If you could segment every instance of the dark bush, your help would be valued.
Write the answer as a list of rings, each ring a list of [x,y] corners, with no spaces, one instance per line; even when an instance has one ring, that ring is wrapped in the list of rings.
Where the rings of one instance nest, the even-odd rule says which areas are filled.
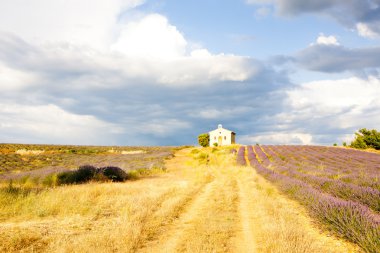
[[[57,185],[68,184],[74,184],[85,183],[91,180],[98,181],[105,181],[110,180],[114,182],[122,182],[128,179],[128,174],[123,170],[118,167],[109,166],[107,167],[97,168],[93,166],[89,165],[83,165],[85,166],[80,166],[78,170],[72,171],[68,171],[62,172],[57,175]]]
[[[72,171],[62,172],[57,175],[57,183],[60,184],[71,184],[84,183],[89,181],[93,178],[97,171],[97,168],[93,166],[89,165],[83,165],[85,166],[80,166],[78,170]]]
[[[75,183],[74,171],[65,171],[67,172],[62,172],[57,175],[57,181],[58,185],[68,184],[72,184]]]
[[[128,174],[123,170],[118,167],[114,167],[110,166],[111,167],[106,167],[100,168],[98,169],[98,173],[100,173],[104,175],[106,177],[114,182],[122,182],[128,179]]]

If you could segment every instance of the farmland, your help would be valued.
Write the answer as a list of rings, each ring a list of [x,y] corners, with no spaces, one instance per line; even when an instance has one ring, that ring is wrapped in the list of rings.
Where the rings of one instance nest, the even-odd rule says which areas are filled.
[[[98,182],[50,187],[32,185],[33,189],[29,191],[9,191],[9,187],[5,184],[0,192],[0,252],[7,252],[311,252],[363,252],[359,247],[340,238],[318,225],[310,216],[307,208],[283,195],[280,191],[249,166],[241,166],[236,163],[236,158],[242,155],[245,162],[247,153],[243,150],[236,154],[230,151],[234,147],[218,148],[189,148],[178,150],[170,148],[155,148],[147,149],[145,154],[155,155],[155,161],[162,161],[166,169],[156,171],[131,181],[121,183],[107,182]],[[144,156],[139,152],[123,156],[135,156],[143,163],[152,162],[151,156]],[[96,154],[83,154],[87,156],[109,156],[108,147]],[[173,150],[176,156],[168,160],[161,152],[168,152],[170,158]],[[20,184],[14,187],[26,188],[31,185]],[[137,147],[128,149],[133,151],[144,149]],[[260,164],[264,164],[264,160],[258,160]],[[39,150],[35,147],[29,150]],[[90,157],[95,160],[100,158]]]
[[[11,180],[13,183],[22,182],[28,182],[34,184],[39,184],[47,175],[75,169],[83,165],[91,165],[99,167],[106,166],[116,166],[126,171],[133,171],[164,167],[164,159],[171,157],[176,148],[172,147],[124,147],[82,146],[35,145],[8,144],[0,144],[0,183],[5,183]]]
[[[357,244],[367,252],[379,252],[380,246],[380,155],[376,154],[348,149],[311,146],[256,146],[247,146],[247,158],[250,164],[260,174],[278,186],[281,190],[307,207],[311,215],[328,229],[341,236]],[[245,165],[245,147],[239,147],[237,162]]]

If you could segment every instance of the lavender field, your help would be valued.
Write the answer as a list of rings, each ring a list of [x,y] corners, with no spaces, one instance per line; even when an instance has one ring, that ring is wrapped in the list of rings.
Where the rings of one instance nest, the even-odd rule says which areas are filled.
[[[260,174],[278,186],[278,188],[307,207],[311,215],[321,222],[326,228],[358,245],[366,252],[380,252],[380,155],[378,154],[348,149],[317,146],[257,146],[240,147],[237,156],[237,163],[244,166],[247,159],[252,167]]]
[[[63,145],[40,145],[18,144],[0,144],[0,183],[18,180],[24,181],[27,180],[38,181],[52,174],[75,169],[83,165],[92,165],[97,167],[116,166],[126,171],[147,169],[154,168],[163,168],[165,159],[172,157],[176,148],[172,147],[138,147],[116,146],[85,146]]]

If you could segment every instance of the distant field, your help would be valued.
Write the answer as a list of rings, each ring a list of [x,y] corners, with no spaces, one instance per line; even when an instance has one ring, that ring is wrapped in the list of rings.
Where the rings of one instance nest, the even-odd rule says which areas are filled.
[[[93,146],[74,146],[52,145],[36,145],[14,144],[0,144],[0,182],[8,181],[11,179],[15,180],[27,177],[40,177],[49,174],[77,168],[82,165],[91,165],[99,167],[106,166],[116,166],[126,171],[144,169],[148,169],[154,167],[163,167],[164,163],[164,159],[172,156],[175,149],[174,147],[147,147]]]
[[[367,252],[380,252],[380,154],[372,153],[350,149],[314,146],[257,146],[240,147],[237,160],[241,164],[246,164],[245,155],[251,165],[259,173],[275,184],[283,191],[306,206],[314,217],[335,233],[359,245]]]
[[[48,187],[24,191],[25,185],[14,187],[4,185],[0,190],[0,252],[169,252],[218,252],[311,253],[332,252],[336,253],[363,252],[360,248],[317,226],[303,206],[280,193],[273,185],[248,166],[241,166],[236,163],[236,154],[232,152],[234,147],[202,148],[190,148],[177,150],[171,159],[160,158],[167,170],[157,170],[148,176],[133,180],[128,180],[122,183],[93,181],[88,183]],[[84,156],[84,161],[94,161],[94,156],[112,157],[125,148],[109,155],[106,149],[95,154],[78,154],[82,152],[87,153],[86,148],[73,156]],[[152,152],[164,153],[171,152],[171,148],[154,148],[146,150],[146,155]],[[152,160],[140,152],[124,155],[127,157],[136,155],[142,162]],[[138,146],[128,151],[145,150]],[[29,150],[38,150],[42,147],[34,147]]]

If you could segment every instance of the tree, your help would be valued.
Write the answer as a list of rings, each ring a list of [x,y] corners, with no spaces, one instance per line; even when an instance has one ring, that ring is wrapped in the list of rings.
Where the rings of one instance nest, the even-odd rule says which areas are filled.
[[[377,150],[380,150],[380,132],[376,131],[375,129],[371,130],[368,130],[364,128],[360,130],[356,133],[354,134],[356,135],[355,140],[351,142],[350,146],[354,148],[363,149],[369,148],[373,148]]]
[[[199,135],[198,138],[198,143],[203,147],[208,147],[209,145],[210,138],[208,133],[203,133]]]

